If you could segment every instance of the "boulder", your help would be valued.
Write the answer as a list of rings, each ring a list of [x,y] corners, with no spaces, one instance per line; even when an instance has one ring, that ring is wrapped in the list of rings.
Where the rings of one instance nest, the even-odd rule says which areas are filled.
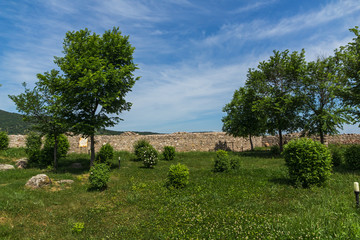
[[[39,188],[50,185],[51,183],[51,179],[45,174],[39,174],[35,176],[34,176],[28,180],[28,182],[24,185],[31,188]]]
[[[13,165],[7,164],[0,164],[0,170],[10,170],[15,169]]]
[[[16,165],[17,168],[22,169],[26,168],[28,163],[28,160],[26,158],[22,158],[22,159],[17,160],[15,165]]]

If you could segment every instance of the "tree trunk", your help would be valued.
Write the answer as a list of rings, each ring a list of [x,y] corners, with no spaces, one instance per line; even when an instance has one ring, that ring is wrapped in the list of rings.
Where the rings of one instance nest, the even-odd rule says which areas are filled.
[[[58,139],[57,135],[54,135],[54,168],[56,171],[58,167],[57,154],[58,143]]]
[[[282,131],[283,130],[279,129],[279,148],[281,153],[283,150],[283,138]]]
[[[252,137],[250,133],[249,136],[249,142],[250,140],[251,151],[255,150],[254,149],[253,146]]]
[[[90,138],[91,145],[90,149],[91,153],[90,166],[90,167],[94,165],[95,155],[95,139],[94,135],[91,135]]]

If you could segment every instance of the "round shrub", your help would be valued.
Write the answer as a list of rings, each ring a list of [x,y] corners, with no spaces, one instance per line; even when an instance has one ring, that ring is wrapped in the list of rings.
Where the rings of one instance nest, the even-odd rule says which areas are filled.
[[[175,157],[176,152],[174,147],[172,146],[165,146],[164,149],[163,153],[162,153],[165,160],[169,161],[174,159]]]
[[[2,131],[0,133],[0,150],[4,150],[8,148],[9,142],[9,138],[6,132]]]
[[[280,147],[278,145],[275,145],[271,146],[270,150],[270,154],[275,156],[280,154],[281,152],[280,151]]]
[[[169,187],[178,188],[182,188],[189,184],[189,170],[187,166],[179,163],[176,165],[171,165],[167,176],[167,186]]]
[[[331,174],[332,161],[330,152],[327,147],[320,143],[307,138],[300,138],[302,139],[292,140],[287,144],[284,147],[283,155],[285,159],[286,165],[288,169],[290,177],[294,184],[301,184],[303,188],[309,187],[312,185],[321,185],[328,179]]]
[[[329,146],[329,149],[331,153],[332,157],[332,163],[334,167],[340,166],[343,162],[343,157],[344,153],[343,149],[339,146],[336,146],[332,145],[334,146]]]
[[[223,150],[218,150],[216,153],[216,157],[214,163],[214,172],[223,172],[228,171],[231,169],[230,160],[227,152]]]
[[[138,149],[139,158],[143,163],[146,168],[151,168],[157,164],[158,160],[158,153],[155,148],[154,148],[150,145],[151,146],[146,146]]]
[[[90,185],[90,189],[97,190],[102,190],[106,188],[110,177],[110,169],[109,165],[102,163],[97,163],[92,166],[90,170],[89,181]]]
[[[231,170],[235,170],[235,171],[240,169],[240,158],[236,156],[231,156],[230,158],[229,156],[230,166]]]
[[[136,157],[137,162],[138,161],[141,161],[141,157],[142,153],[140,152],[140,148],[147,147],[151,147],[151,144],[146,140],[144,139],[142,139],[135,142],[134,147],[134,153]]]
[[[28,159],[28,163],[30,166],[35,164],[39,164],[40,163],[41,155],[42,138],[41,135],[35,132],[29,132],[26,137],[26,146],[25,151],[27,155]]]
[[[41,156],[41,164],[46,166],[51,165],[54,161],[54,149],[55,143],[54,136],[52,135],[47,135],[45,139],[45,141]],[[60,134],[57,138],[58,143],[57,144],[57,151],[56,156],[58,161],[66,156],[70,146],[69,142],[67,138],[64,134]]]
[[[360,169],[360,145],[353,145],[347,148],[346,149],[344,153],[344,157],[345,163],[347,167],[353,170],[357,170]]]
[[[107,143],[101,147],[98,153],[96,158],[99,163],[105,163],[110,164],[114,156],[114,151],[112,146],[108,143]]]

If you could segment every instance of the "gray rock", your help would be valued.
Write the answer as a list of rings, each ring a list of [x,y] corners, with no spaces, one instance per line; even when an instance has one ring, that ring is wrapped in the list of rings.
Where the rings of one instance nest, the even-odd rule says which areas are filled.
[[[39,174],[35,176],[34,176],[28,180],[28,182],[24,185],[31,188],[39,188],[50,185],[51,183],[51,179],[45,174]]]
[[[13,165],[7,164],[0,164],[0,170],[10,170],[15,169]]]
[[[65,179],[66,180],[61,180],[57,181],[57,183],[62,184],[71,184],[75,182],[73,180]]]
[[[22,169],[26,168],[28,163],[28,160],[26,158],[22,158],[22,159],[17,160],[15,166],[16,164],[17,168]]]

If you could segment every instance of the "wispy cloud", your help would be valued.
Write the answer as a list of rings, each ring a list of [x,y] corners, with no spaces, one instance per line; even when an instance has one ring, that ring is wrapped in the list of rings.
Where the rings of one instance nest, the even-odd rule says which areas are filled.
[[[306,29],[315,28],[341,18],[345,18],[357,12],[360,12],[360,5],[358,1],[354,0],[340,0],[342,1],[332,2],[324,6],[318,10],[311,10],[308,12],[300,13],[294,16],[283,18],[278,21],[276,19],[269,21],[266,19],[256,19],[249,22],[223,25],[217,34],[214,34],[204,39],[203,44],[210,46],[222,44],[228,41],[243,40],[249,41],[254,40],[259,40],[273,38],[277,38],[297,32]],[[256,7],[256,3],[253,5],[249,5],[249,8]],[[257,4],[261,4],[261,2]]]
[[[275,2],[277,2],[277,0],[270,0],[266,1],[260,1],[256,2],[256,1],[249,4],[243,7],[238,8],[230,12],[233,14],[238,14],[242,13],[256,10],[264,7],[274,3]]]

